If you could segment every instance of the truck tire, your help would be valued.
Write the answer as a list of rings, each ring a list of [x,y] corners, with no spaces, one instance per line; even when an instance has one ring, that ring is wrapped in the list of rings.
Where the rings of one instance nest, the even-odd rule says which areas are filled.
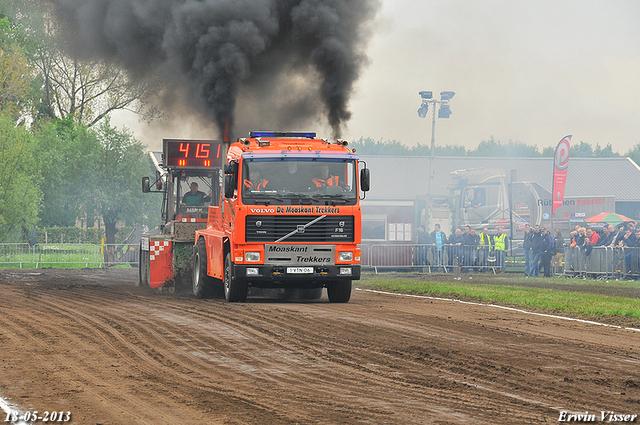
[[[225,299],[229,302],[242,302],[246,301],[248,290],[248,282],[234,279],[232,273],[231,254],[227,253],[225,257],[224,270],[224,279],[223,277]]]
[[[200,299],[210,297],[212,296],[213,290],[214,279],[207,275],[207,261],[206,246],[203,239],[199,239],[193,251],[193,277],[192,281],[194,297]]]
[[[330,302],[335,303],[347,303],[350,299],[352,288],[352,280],[339,280],[331,283],[327,285],[327,294]]]

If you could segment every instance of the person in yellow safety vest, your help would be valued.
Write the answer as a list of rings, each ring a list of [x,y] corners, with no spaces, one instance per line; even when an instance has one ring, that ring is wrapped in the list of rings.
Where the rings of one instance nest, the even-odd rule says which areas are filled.
[[[478,260],[481,271],[485,272],[487,271],[488,261],[489,256],[492,245],[492,237],[488,233],[488,228],[485,227],[479,236],[479,243],[477,248],[478,252]]]
[[[322,164],[320,168],[321,174],[319,178],[313,178],[312,180],[317,188],[323,188],[327,186],[339,186],[339,180],[338,176],[331,176],[329,173],[329,168],[328,164]]]
[[[244,184],[245,190],[254,191],[260,191],[265,188],[265,187],[269,182],[268,180],[261,178],[260,171],[255,168],[251,170],[251,175],[252,179],[245,179]]]
[[[497,264],[499,265],[501,271],[505,271],[506,261],[506,252],[509,239],[507,235],[502,232],[503,228],[498,226],[497,233],[493,238],[495,252]]]

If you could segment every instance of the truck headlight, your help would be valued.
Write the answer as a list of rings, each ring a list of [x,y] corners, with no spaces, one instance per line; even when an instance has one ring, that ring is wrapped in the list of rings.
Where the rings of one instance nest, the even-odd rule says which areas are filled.
[[[260,252],[246,252],[245,255],[245,261],[250,262],[259,262],[260,260]]]
[[[340,262],[346,262],[353,261],[353,252],[349,252],[351,251],[347,252],[339,252],[339,257],[338,257]]]

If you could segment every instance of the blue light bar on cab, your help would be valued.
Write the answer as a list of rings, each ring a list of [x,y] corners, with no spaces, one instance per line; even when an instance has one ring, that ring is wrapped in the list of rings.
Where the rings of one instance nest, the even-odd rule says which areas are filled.
[[[317,133],[313,132],[286,132],[264,131],[250,131],[250,138],[272,137],[295,138],[315,138]]]

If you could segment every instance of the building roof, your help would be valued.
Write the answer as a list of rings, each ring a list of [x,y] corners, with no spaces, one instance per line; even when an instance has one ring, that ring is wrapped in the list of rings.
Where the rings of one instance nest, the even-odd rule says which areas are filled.
[[[571,197],[586,196],[615,196],[615,201],[640,201],[640,168],[631,158],[571,158],[569,162],[565,192],[565,196]],[[371,170],[371,191],[367,193],[367,200],[409,200],[427,194],[430,157],[360,155],[360,159],[365,161]],[[453,183],[451,172],[464,169],[504,169],[508,179],[513,169],[517,172],[517,181],[537,183],[551,193],[553,176],[553,158],[493,158],[471,157],[434,157],[432,167],[434,177],[431,184],[431,193],[436,196],[447,196],[449,191],[448,187]]]

